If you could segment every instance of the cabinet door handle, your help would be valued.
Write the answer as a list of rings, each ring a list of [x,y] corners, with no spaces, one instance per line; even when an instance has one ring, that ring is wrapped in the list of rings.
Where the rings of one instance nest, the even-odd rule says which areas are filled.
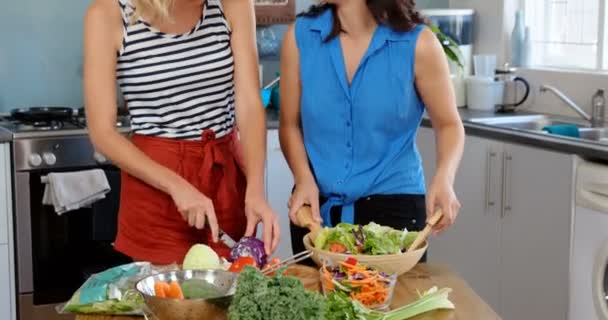
[[[502,198],[502,203],[501,218],[504,218],[507,214],[512,209],[510,203],[510,178],[511,170],[510,168],[512,160],[512,156],[509,152],[505,152],[503,156],[503,175]]]
[[[497,155],[497,153],[491,150],[488,150],[486,160],[486,174],[485,197],[485,210],[487,214],[490,208],[494,206],[496,202],[492,198],[493,195],[492,190],[492,178],[491,180],[493,170],[492,165]]]

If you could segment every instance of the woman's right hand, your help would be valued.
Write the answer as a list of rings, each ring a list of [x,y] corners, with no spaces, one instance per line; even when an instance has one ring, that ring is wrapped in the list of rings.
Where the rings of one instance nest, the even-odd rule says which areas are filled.
[[[185,180],[181,179],[170,191],[170,195],[182,217],[192,227],[199,229],[204,229],[207,223],[210,227],[213,241],[216,242],[219,240],[219,229],[213,203],[211,199],[207,197],[197,189]]]
[[[319,191],[316,183],[313,178],[307,179],[300,182],[296,181],[295,188],[288,202],[289,214],[290,220],[298,226],[297,213],[300,208],[305,205],[310,205],[312,214],[315,221],[322,223],[322,219],[320,215],[319,204]]]

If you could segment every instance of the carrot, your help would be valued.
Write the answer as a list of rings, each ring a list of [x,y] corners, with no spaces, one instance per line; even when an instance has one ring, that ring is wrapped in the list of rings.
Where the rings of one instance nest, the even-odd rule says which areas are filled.
[[[162,298],[166,298],[168,294],[169,289],[169,285],[166,283],[161,281],[159,282],[155,282],[154,286],[155,296]]]
[[[368,270],[367,266],[362,265],[358,263],[354,264],[351,261],[347,262],[339,262],[340,270],[346,274],[346,279],[336,280],[340,284],[353,289],[347,292],[350,298],[359,302],[366,306],[372,306],[384,303],[387,299],[389,294],[391,280],[382,274],[377,270]],[[332,269],[323,265],[322,279],[324,287],[328,291],[340,289],[334,282]]]
[[[333,242],[334,243],[330,243],[329,250],[330,252],[335,253],[343,253],[349,250],[343,245],[339,243]]]
[[[168,293],[167,291],[167,297],[169,298],[183,300],[184,296],[181,288],[178,282],[174,281],[169,285]]]

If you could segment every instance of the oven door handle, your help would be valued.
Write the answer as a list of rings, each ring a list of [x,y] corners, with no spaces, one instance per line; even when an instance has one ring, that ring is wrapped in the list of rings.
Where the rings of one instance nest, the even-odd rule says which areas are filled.
[[[32,234],[31,223],[30,188],[30,174],[26,172],[17,172],[15,175],[15,211],[17,256],[18,272],[18,281],[19,293],[32,293],[34,289],[33,276]]]

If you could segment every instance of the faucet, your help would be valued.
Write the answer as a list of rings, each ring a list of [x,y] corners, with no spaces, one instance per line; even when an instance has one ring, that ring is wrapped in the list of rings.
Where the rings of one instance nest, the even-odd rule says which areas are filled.
[[[548,85],[540,85],[540,92],[543,93],[548,91],[553,93],[564,102],[568,106],[575,111],[584,119],[588,121],[595,127],[597,122],[593,117],[586,112],[573,101],[569,98],[563,93],[555,87]]]

